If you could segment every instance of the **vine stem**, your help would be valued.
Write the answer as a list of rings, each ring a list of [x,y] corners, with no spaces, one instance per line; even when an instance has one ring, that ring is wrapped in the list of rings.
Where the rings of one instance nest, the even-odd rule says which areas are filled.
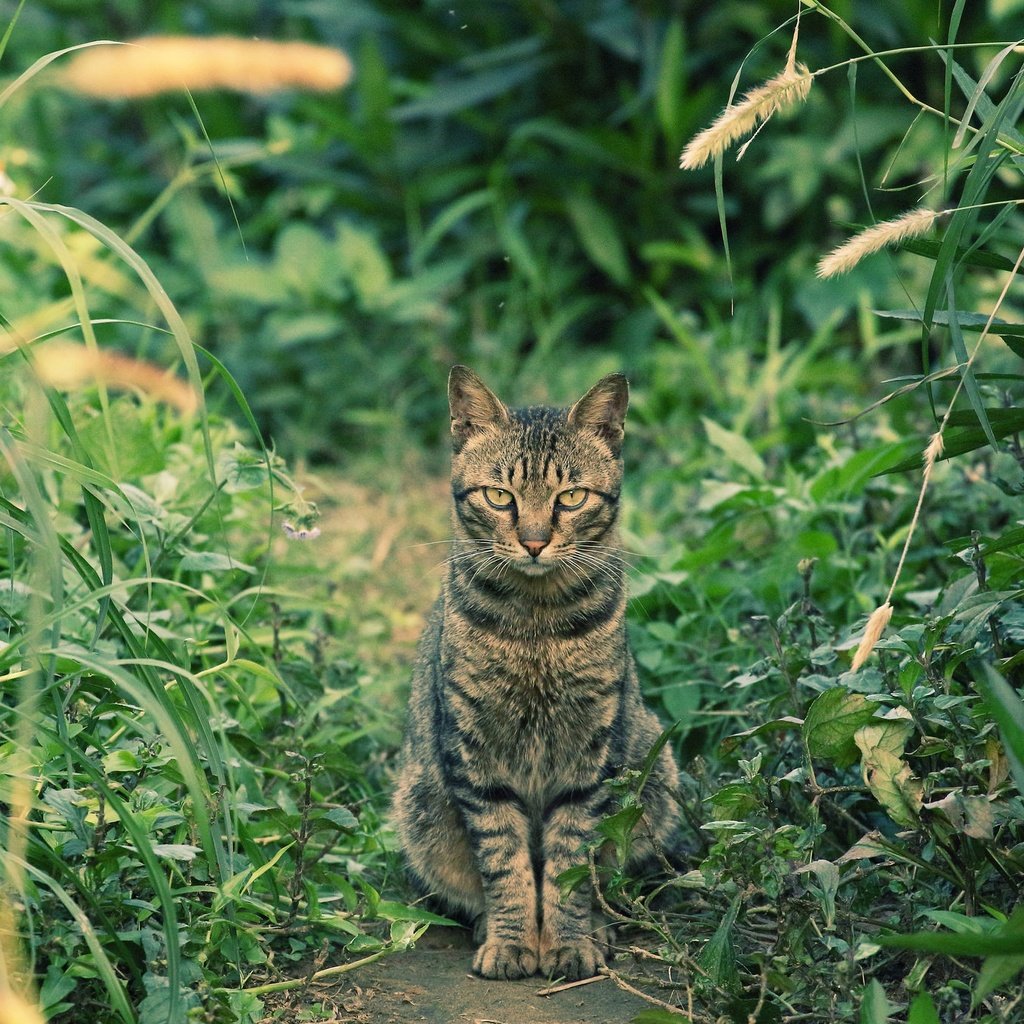
[[[612,969],[606,966],[600,969],[600,974],[610,978],[619,988],[640,998],[674,1015],[694,1021],[699,1019],[682,1009],[641,990],[631,985]]]

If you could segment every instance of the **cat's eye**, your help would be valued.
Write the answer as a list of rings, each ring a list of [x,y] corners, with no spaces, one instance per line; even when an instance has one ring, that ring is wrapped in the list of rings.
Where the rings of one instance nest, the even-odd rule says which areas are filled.
[[[509,509],[514,503],[514,497],[510,491],[501,488],[491,487],[486,487],[483,491],[486,501],[493,507],[499,509]]]
[[[575,509],[581,507],[587,499],[589,492],[586,488],[578,487],[559,493],[556,498],[556,502],[557,506],[563,509]]]

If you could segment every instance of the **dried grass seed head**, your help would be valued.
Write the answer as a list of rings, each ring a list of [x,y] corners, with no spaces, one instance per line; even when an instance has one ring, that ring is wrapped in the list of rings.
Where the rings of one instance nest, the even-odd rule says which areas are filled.
[[[223,89],[261,95],[292,88],[314,91],[329,91],[341,88],[351,80],[353,70],[349,57],[339,49],[300,42],[283,42],[222,36],[208,37],[156,36],[140,38],[125,45],[98,46],[76,53],[59,79],[66,89],[92,96],[112,99],[151,96],[166,92]]]
[[[682,169],[696,169],[722,154],[733,143],[751,133],[775,113],[805,100],[809,92],[813,77],[808,68],[801,63],[791,62],[780,73],[761,85],[751,90],[737,103],[725,108],[716,120],[706,129],[693,138],[683,151],[680,163]]]
[[[873,611],[866,625],[864,634],[854,655],[851,665],[851,671],[856,672],[864,663],[892,618],[893,606],[887,601]]]
[[[896,218],[878,223],[853,236],[820,260],[817,269],[817,277],[822,278],[832,277],[849,271],[867,256],[908,239],[918,237],[928,232],[942,212],[920,208],[908,212]]]

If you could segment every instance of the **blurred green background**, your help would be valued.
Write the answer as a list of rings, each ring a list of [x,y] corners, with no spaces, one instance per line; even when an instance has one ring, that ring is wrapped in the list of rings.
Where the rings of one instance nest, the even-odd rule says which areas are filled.
[[[157,33],[230,34],[320,42],[343,48],[356,64],[355,82],[336,94],[196,95],[201,127],[185,95],[111,102],[70,94],[43,75],[4,107],[1,161],[21,194],[82,208],[134,242],[186,316],[197,340],[225,360],[280,452],[333,462],[403,436],[433,444],[445,426],[444,378],[451,361],[468,362],[512,397],[566,401],[599,372],[622,367],[634,381],[647,420],[686,428],[703,410],[743,410],[759,363],[813,346],[815,369],[788,377],[776,366],[775,413],[792,424],[837,385],[856,403],[869,393],[856,310],[871,304],[904,306],[916,280],[898,281],[888,259],[870,261],[837,283],[814,281],[813,262],[851,228],[904,210],[918,201],[912,186],[941,160],[942,124],[916,116],[877,67],[861,64],[853,81],[843,69],[817,82],[805,106],[768,124],[739,166],[731,153],[723,163],[730,261],[722,244],[712,168],[686,175],[677,168],[679,151],[725,104],[742,65],[740,92],[779,71],[789,45],[794,2],[728,0],[718,3],[608,0],[435,2],[91,3],[69,1],[25,6],[4,57],[7,78],[54,49],[103,38],[122,39]],[[876,50],[927,40],[941,29],[934,1],[834,4]],[[60,298],[68,286],[31,234],[8,225],[0,272],[13,319],[25,274]],[[814,70],[858,52],[837,26],[805,10],[799,57]],[[966,5],[960,38],[997,39],[1011,32],[1022,5],[996,0]],[[924,100],[942,107],[943,79],[933,54],[892,57],[893,70]],[[155,357],[162,342],[109,327],[106,340]],[[886,357],[883,375],[916,365],[899,344]],[[106,275],[108,314],[134,299]],[[975,73],[992,53],[969,50],[962,59]],[[746,412],[759,429],[771,428],[761,407]]]

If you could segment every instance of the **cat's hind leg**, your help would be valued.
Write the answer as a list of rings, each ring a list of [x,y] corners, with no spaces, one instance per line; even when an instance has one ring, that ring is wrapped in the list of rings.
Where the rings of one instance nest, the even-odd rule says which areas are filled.
[[[409,876],[422,895],[431,897],[444,910],[473,927],[476,934],[480,934],[485,908],[482,880],[461,816],[438,785],[433,784],[428,772],[416,764],[404,767],[394,798],[394,817],[406,858]]]

